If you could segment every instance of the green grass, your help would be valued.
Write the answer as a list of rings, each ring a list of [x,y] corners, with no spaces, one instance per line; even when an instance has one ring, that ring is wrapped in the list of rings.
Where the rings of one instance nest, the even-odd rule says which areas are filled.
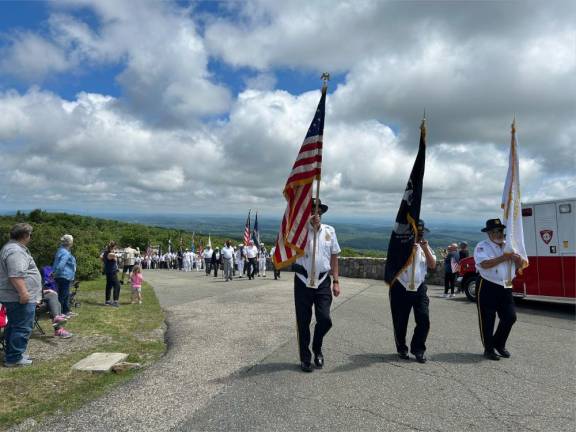
[[[73,338],[65,341],[57,341],[59,345],[69,343],[70,350],[60,354],[49,360],[36,360],[31,367],[14,369],[0,368],[0,385],[2,402],[0,406],[0,431],[5,429],[28,418],[39,420],[52,413],[70,411],[100,395],[110,388],[129,379],[137,372],[129,371],[122,374],[95,374],[73,371],[70,366],[93,352],[123,352],[129,354],[128,361],[137,362],[146,366],[157,360],[165,351],[164,341],[152,336],[150,332],[162,326],[164,317],[157,299],[149,285],[143,284],[143,305],[130,305],[130,289],[128,285],[122,288],[120,299],[121,306],[117,308],[103,306],[105,281],[101,278],[94,281],[81,283],[77,299],[81,302],[81,307],[73,310],[79,314],[69,321],[66,328],[76,335],[77,341]],[[43,351],[41,357],[49,355],[52,348],[49,343],[38,342],[36,329],[30,347],[30,357],[35,358],[35,349]],[[52,329],[48,318],[45,314],[39,322],[47,333]],[[48,342],[51,338],[41,339]],[[75,345],[81,339],[83,343]]]

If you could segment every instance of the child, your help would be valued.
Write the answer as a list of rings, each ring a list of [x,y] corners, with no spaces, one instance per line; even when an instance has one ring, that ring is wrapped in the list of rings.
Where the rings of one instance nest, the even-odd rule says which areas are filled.
[[[136,304],[138,301],[138,304],[142,304],[141,286],[143,280],[143,276],[141,272],[141,268],[138,264],[133,267],[131,278],[132,296],[132,304]]]

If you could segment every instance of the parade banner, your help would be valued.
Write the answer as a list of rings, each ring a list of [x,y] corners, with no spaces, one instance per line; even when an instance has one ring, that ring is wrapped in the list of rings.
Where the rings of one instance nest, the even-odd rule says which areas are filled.
[[[417,235],[417,224],[420,216],[424,171],[425,171],[426,133],[425,119],[423,119],[420,128],[420,138],[418,154],[415,161],[397,214],[395,223],[388,247],[385,269],[385,274],[384,279],[391,286],[398,276],[412,263],[414,256],[414,245]]]

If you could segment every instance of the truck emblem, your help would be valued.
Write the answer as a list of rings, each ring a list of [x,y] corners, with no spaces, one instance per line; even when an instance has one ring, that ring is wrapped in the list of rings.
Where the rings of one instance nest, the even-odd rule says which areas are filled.
[[[540,233],[542,240],[546,243],[544,244],[549,244],[552,239],[553,235],[553,231],[551,230],[541,230]]]

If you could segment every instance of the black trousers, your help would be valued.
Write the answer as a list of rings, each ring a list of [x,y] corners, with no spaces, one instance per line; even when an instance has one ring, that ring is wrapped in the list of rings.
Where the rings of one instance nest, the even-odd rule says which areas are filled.
[[[105,292],[106,301],[110,301],[111,294],[113,290],[113,301],[118,301],[120,292],[120,284],[118,280],[117,272],[112,273],[107,273],[106,276],[106,294]]]
[[[478,276],[477,283],[477,302],[479,319],[480,333],[485,350],[492,350],[495,348],[505,348],[507,340],[511,331],[513,325],[516,321],[516,311],[511,289],[507,289],[500,285],[491,282]],[[495,333],[494,331],[496,314],[498,315],[499,323]]]
[[[211,260],[209,259],[205,259],[205,269],[206,275],[209,275],[211,271],[211,265],[212,267]]]
[[[332,326],[332,321],[330,315],[330,309],[332,301],[331,280],[330,275],[315,289],[309,288],[295,274],[294,279],[294,292],[297,326],[300,361],[310,363],[312,356],[310,350],[310,326],[312,315],[312,309],[313,305],[316,322],[312,344],[312,351],[315,353],[321,353],[324,335],[325,336]]]
[[[427,295],[427,287],[423,282],[415,292],[409,291],[397,280],[390,288],[389,293],[396,346],[398,352],[407,353],[406,337],[408,322],[411,310],[414,309],[414,318],[416,324],[410,347],[410,351],[414,354],[424,353],[426,349],[425,343],[430,329],[429,310],[429,299]]]
[[[256,258],[248,258],[246,266],[246,270],[248,278],[250,279],[254,278],[254,273],[255,275],[257,265],[256,262]]]
[[[451,290],[451,294],[454,294],[455,283],[456,277],[456,273],[449,272],[445,272],[444,281],[444,294],[448,294],[449,289]]]

